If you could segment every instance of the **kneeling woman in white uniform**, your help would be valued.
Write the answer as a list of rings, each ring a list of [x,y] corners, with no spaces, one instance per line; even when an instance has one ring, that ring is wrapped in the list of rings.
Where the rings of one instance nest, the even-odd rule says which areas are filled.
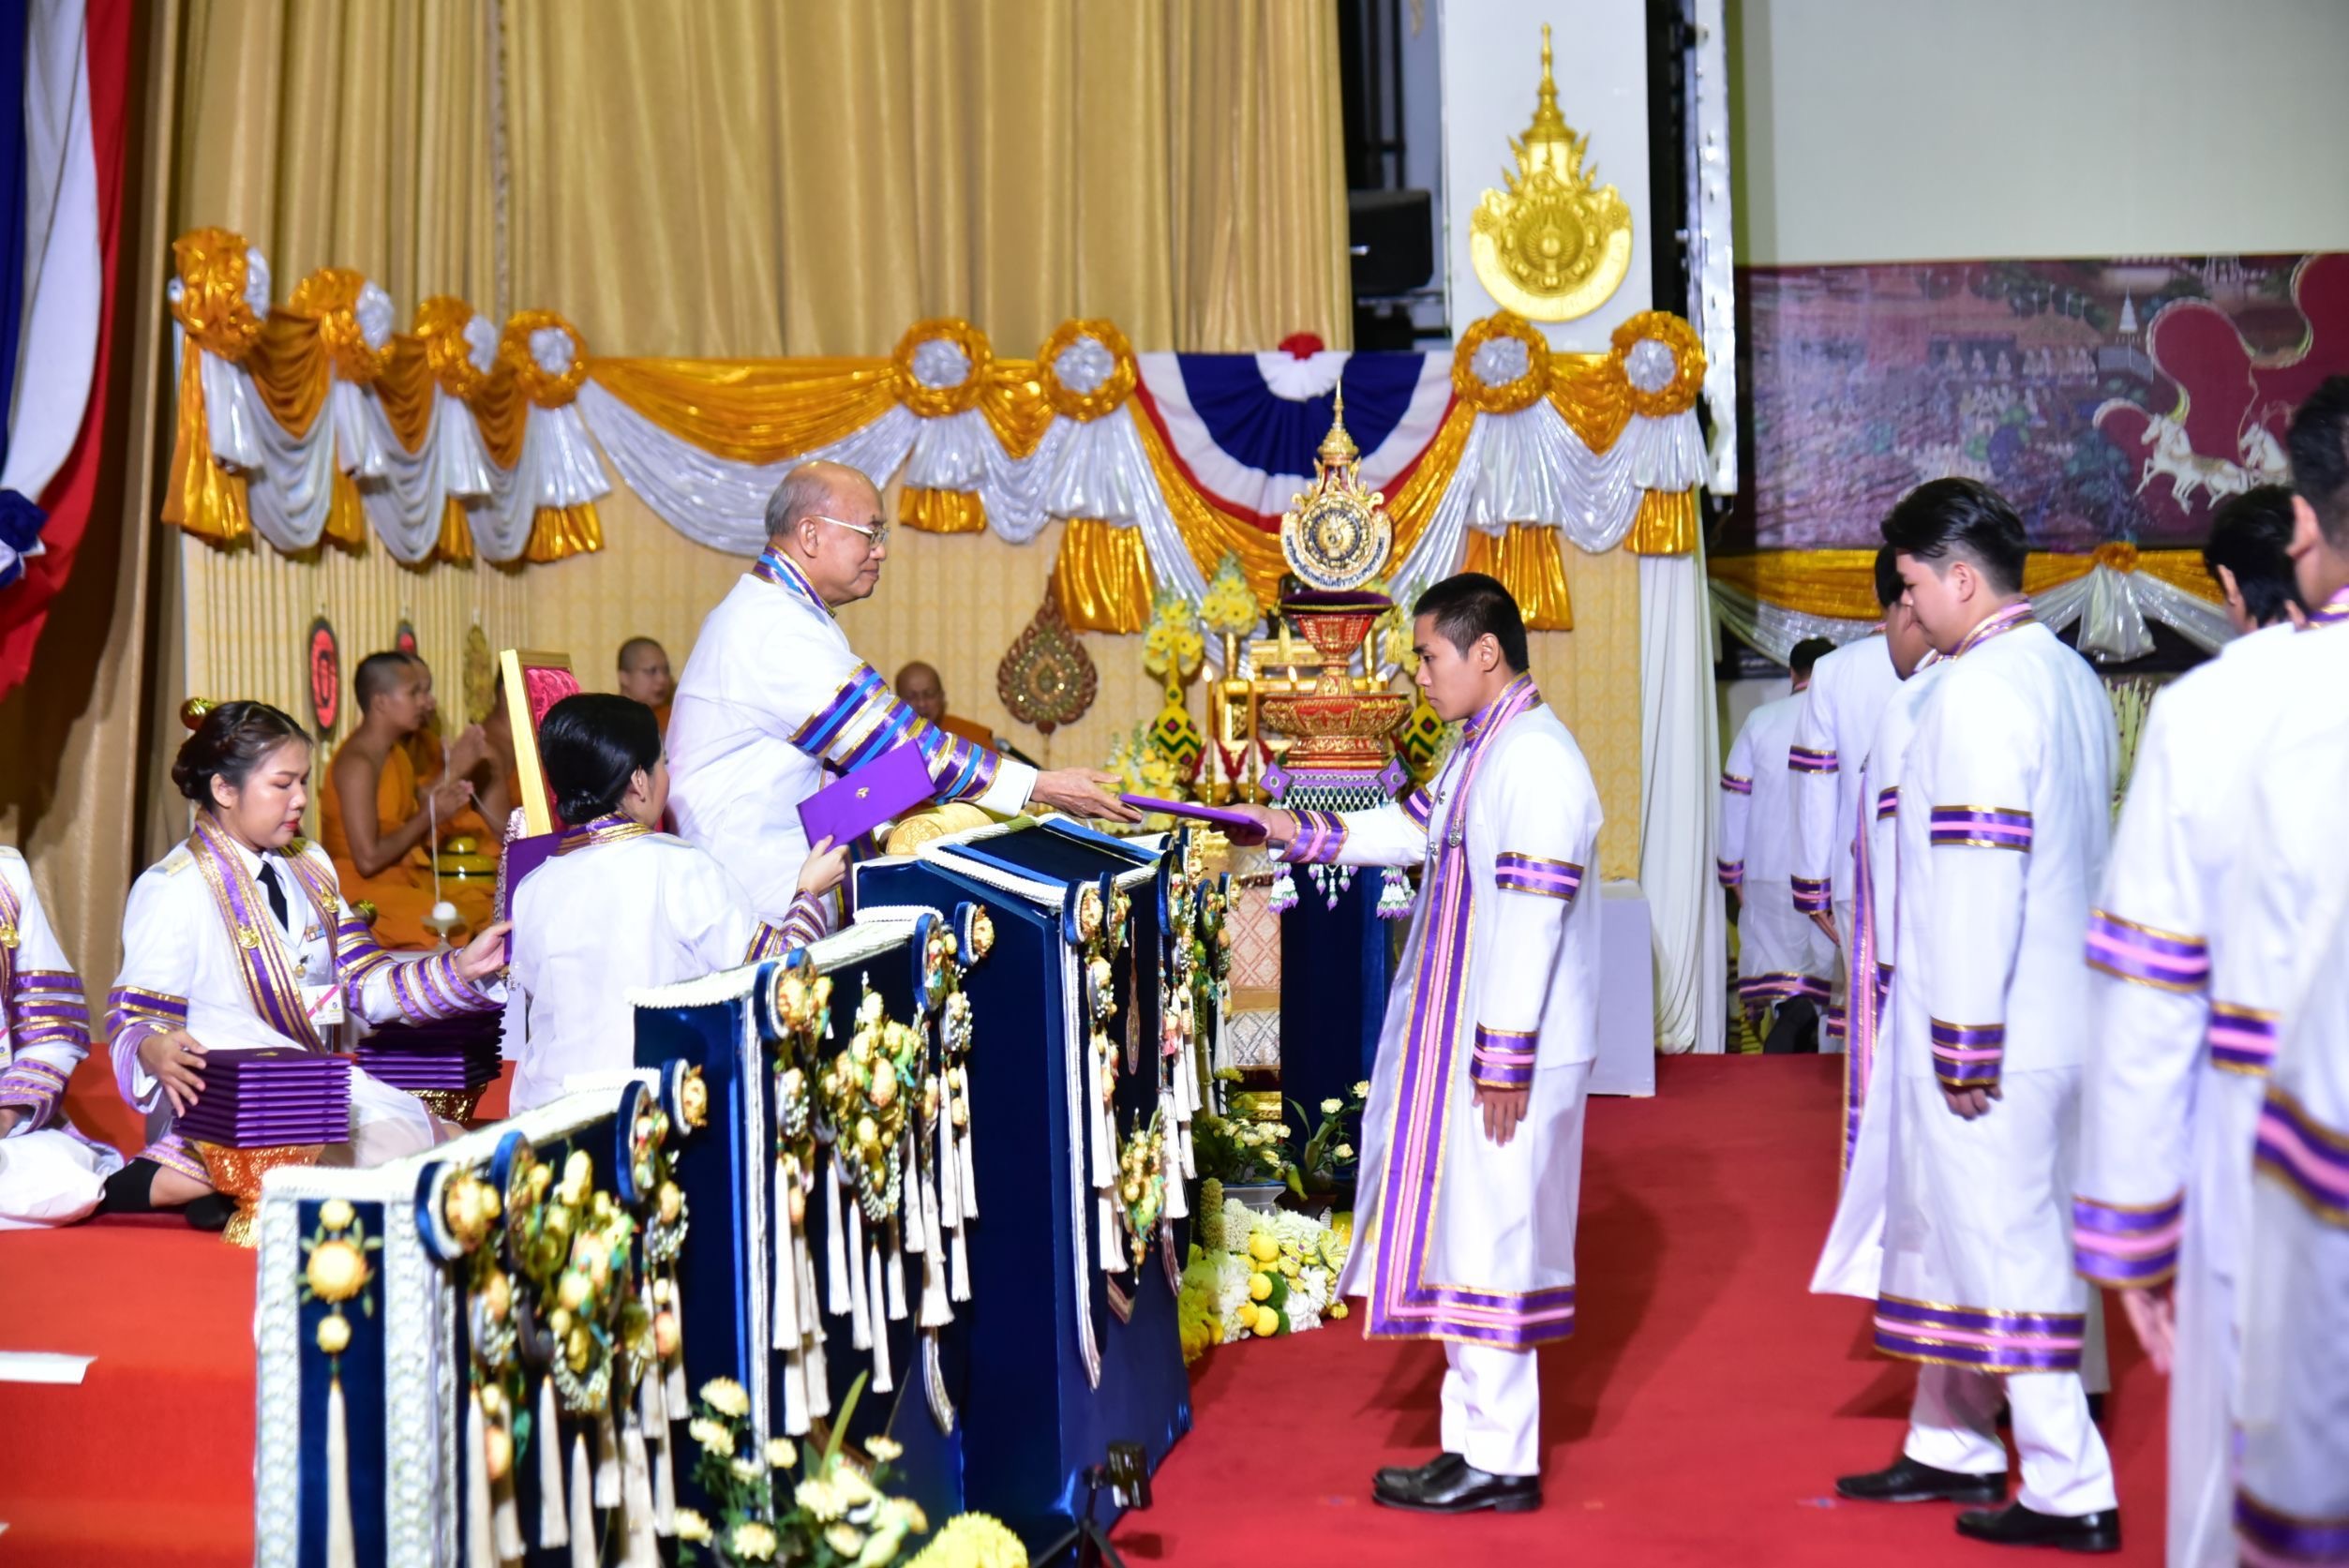
[[[191,835],[133,884],[126,918],[123,967],[108,1001],[112,1060],[123,1098],[147,1116],[148,1148],[109,1181],[105,1208],[113,1213],[187,1205],[190,1223],[213,1229],[225,1223],[232,1208],[214,1192],[203,1164],[172,1127],[202,1095],[209,1052],[293,1045],[310,1051],[334,1050],[347,1011],[374,1023],[435,1022],[494,1009],[503,998],[495,981],[506,926],[490,927],[462,951],[397,958],[379,948],[366,922],[342,904],[331,859],[299,833],[312,756],[310,740],[292,718],[267,704],[238,701],[184,714],[195,727],[172,767],[173,783],[197,808]],[[419,1100],[354,1068],[352,1075],[352,1140],[324,1153],[320,1163],[371,1165],[430,1148],[442,1129]]]
[[[758,924],[744,890],[713,856],[657,828],[667,804],[669,782],[658,724],[651,709],[626,696],[584,693],[555,704],[538,728],[538,749],[566,829],[556,856],[530,873],[514,891],[515,942],[504,1050],[517,1064],[509,1103],[518,1113],[560,1097],[569,1077],[626,1069],[636,1063],[630,991],[700,978],[742,964]],[[830,923],[824,896],[840,881],[846,853],[819,840],[805,861],[785,932],[796,947],[823,934]]]

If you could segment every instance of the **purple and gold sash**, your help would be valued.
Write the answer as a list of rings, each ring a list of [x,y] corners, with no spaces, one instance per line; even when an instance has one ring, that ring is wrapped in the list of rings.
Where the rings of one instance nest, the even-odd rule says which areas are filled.
[[[1429,1280],[1427,1269],[1450,1102],[1456,1091],[1455,1061],[1460,1048],[1460,1008],[1473,927],[1474,880],[1465,845],[1466,814],[1475,777],[1494,740],[1513,719],[1540,703],[1530,677],[1519,676],[1493,704],[1465,726],[1458,785],[1444,831],[1435,845],[1422,906],[1426,913],[1382,1187],[1369,1337],[1444,1337],[1517,1349],[1572,1334],[1575,1287],[1567,1285],[1529,1292],[1498,1292]]]
[[[296,1044],[316,1051],[324,1045],[307,1011],[299,979],[269,908],[232,842],[206,813],[201,814],[187,843],[196,865],[202,874],[240,962],[238,966],[256,1013],[271,1029]],[[335,930],[332,912],[339,903],[302,855],[280,857],[328,933]]]
[[[1861,1120],[1873,1076],[1885,990],[1878,983],[1878,947],[1872,872],[1873,807],[1866,772],[1863,768],[1856,823],[1852,949],[1848,963],[1844,1127],[1841,1171],[1847,1174],[1857,1144]]]

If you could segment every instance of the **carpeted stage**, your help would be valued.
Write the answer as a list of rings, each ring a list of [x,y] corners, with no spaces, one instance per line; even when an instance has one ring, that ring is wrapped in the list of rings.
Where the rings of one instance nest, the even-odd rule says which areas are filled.
[[[1831,1058],[1668,1058],[1654,1100],[1593,1102],[1579,1244],[1581,1327],[1571,1343],[1545,1353],[1548,1506],[1532,1515],[1436,1520],[1376,1508],[1367,1495],[1371,1470],[1433,1451],[1439,1349],[1364,1343],[1354,1320],[1297,1337],[1219,1348],[1196,1370],[1196,1427],[1157,1476],[1155,1508],[1125,1520],[1115,1537],[1130,1563],[1420,1564],[1465,1550],[1510,1563],[1982,1564],[1999,1553],[1957,1539],[1949,1506],[1869,1507],[1833,1501],[1832,1476],[1890,1459],[1906,1412],[1907,1369],[1870,1353],[1864,1305],[1804,1292],[1833,1202],[1837,1062]],[[250,1561],[251,1259],[170,1223],[147,1221],[0,1236],[0,1349],[96,1355],[80,1387],[1,1383],[0,1565],[228,1564]],[[2113,1343],[2117,1382],[2105,1426],[2120,1470],[2129,1562],[2160,1561],[2163,1392],[2122,1331]]]

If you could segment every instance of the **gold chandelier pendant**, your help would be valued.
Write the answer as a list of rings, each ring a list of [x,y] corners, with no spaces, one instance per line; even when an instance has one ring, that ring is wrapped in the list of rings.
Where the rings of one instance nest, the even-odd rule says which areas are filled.
[[[1510,140],[1516,170],[1504,170],[1504,188],[1486,188],[1471,218],[1471,259],[1477,277],[1499,306],[1531,321],[1569,321],[1590,314],[1611,297],[1629,270],[1633,239],[1633,215],[1613,186],[1596,186],[1594,173],[1583,168],[1589,136],[1573,131],[1558,108],[1549,25],[1544,25],[1537,108],[1524,137]]]

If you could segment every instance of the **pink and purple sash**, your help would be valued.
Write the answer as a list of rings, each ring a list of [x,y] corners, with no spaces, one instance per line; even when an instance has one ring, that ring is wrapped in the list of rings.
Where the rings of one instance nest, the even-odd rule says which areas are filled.
[[[316,1050],[324,1046],[306,1006],[302,989],[275,920],[234,844],[208,814],[201,814],[187,843],[196,864],[203,875],[239,959],[239,968],[257,1016],[276,1032],[298,1045]],[[300,854],[281,857],[327,932],[334,929],[332,911],[338,904]]]
[[[1872,870],[1873,809],[1864,769],[1856,821],[1852,950],[1848,963],[1844,1130],[1841,1169],[1847,1173],[1857,1144],[1862,1115],[1872,1081],[1886,989],[1878,983],[1878,945]]]
[[[1575,1291],[1571,1284],[1524,1293],[1429,1282],[1427,1270],[1460,1037],[1460,1007],[1473,926],[1474,884],[1465,845],[1467,812],[1475,777],[1495,739],[1511,720],[1539,704],[1539,695],[1529,678],[1521,676],[1464,728],[1459,780],[1444,831],[1436,844],[1422,905],[1426,913],[1384,1177],[1368,1337],[1444,1337],[1518,1349],[1564,1337],[1574,1330]]]

